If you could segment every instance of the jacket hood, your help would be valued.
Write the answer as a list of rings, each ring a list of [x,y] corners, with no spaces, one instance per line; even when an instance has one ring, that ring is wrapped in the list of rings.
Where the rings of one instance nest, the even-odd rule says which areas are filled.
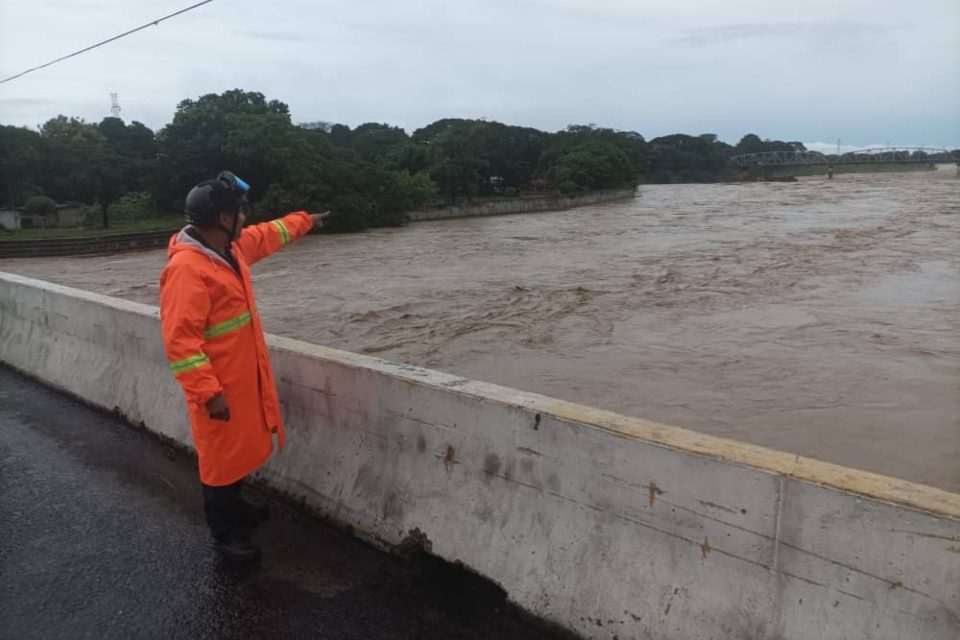
[[[221,263],[229,268],[232,268],[228,261],[222,256],[213,250],[203,244],[186,231],[191,227],[188,225],[172,236],[168,245],[168,259],[173,257],[176,254],[183,251],[198,251],[209,257],[213,261]]]

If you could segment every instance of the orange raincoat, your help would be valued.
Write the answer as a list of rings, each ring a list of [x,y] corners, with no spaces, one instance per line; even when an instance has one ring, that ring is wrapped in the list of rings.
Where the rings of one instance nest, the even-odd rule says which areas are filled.
[[[274,221],[247,227],[232,245],[232,254],[239,268],[239,273],[222,257],[183,231],[171,238],[168,251],[169,259],[160,280],[162,330],[167,356],[174,375],[186,397],[193,436],[198,456],[201,483],[212,486],[222,486],[234,483],[254,471],[268,459],[273,449],[272,433],[277,432],[280,447],[285,443],[275,382],[257,309],[248,267],[309,232],[314,225],[307,212],[296,212]],[[205,405],[218,393],[224,393],[230,408],[230,421],[211,420]]]

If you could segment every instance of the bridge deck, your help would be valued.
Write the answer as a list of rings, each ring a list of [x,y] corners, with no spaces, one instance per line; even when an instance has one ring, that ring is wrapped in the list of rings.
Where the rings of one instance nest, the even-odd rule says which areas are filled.
[[[0,628],[3,636],[23,639],[61,637],[84,638],[537,638],[558,637],[524,623],[503,600],[496,587],[426,563],[406,563],[374,550],[288,508],[274,505],[274,517],[257,533],[265,555],[261,566],[243,570],[217,559],[212,553],[202,516],[193,460],[149,437],[0,367]]]

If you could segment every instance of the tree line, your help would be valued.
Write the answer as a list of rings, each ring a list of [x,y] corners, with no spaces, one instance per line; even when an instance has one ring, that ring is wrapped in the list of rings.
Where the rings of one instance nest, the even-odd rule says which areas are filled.
[[[454,203],[485,196],[508,196],[535,190],[571,193],[635,184],[643,170],[645,143],[640,135],[593,127],[572,127],[555,134],[483,120],[443,119],[408,134],[402,128],[371,122],[357,127],[321,122],[293,124],[288,105],[255,92],[235,90],[180,101],[171,122],[155,133],[141,123],[107,117],[97,124],[61,115],[35,130],[0,125],[0,205],[19,206],[44,200],[97,203],[104,227],[110,224],[111,212],[126,212],[132,203],[159,211],[180,212],[188,188],[227,167],[251,184],[255,215],[265,219],[293,209],[333,209],[339,214],[330,222],[336,231],[402,224],[408,211],[431,202]]]
[[[483,120],[443,119],[408,134],[402,128],[374,122],[357,126],[320,122],[294,124],[287,105],[258,93],[238,89],[180,101],[171,122],[156,133],[141,123],[108,117],[96,124],[60,115],[35,130],[0,125],[0,204],[13,207],[70,200],[97,205],[104,225],[133,211],[181,212],[186,192],[195,184],[228,167],[251,184],[255,216],[264,220],[297,208],[337,210],[330,226],[340,231],[404,224],[408,211],[432,202],[454,203],[487,196],[511,196],[533,191],[573,193],[635,185],[643,175],[648,182],[710,182],[726,178],[731,154],[804,147],[798,142],[765,141],[754,135],[745,136],[736,147],[723,143],[714,135],[689,136],[677,134],[647,141],[639,133],[577,124],[555,133]]]

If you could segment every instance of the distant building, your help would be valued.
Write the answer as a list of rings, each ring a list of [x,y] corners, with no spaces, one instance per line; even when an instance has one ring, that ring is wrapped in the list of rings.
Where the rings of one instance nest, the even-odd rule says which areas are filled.
[[[84,206],[78,203],[75,202],[71,203],[57,204],[56,221],[54,226],[63,227],[70,227],[81,226],[84,224],[86,215]]]
[[[6,230],[33,228],[66,227],[73,227],[82,226],[85,221],[85,207],[79,203],[71,202],[56,205],[55,213],[44,215],[32,215],[27,213],[23,207],[0,209],[0,227]]]
[[[0,230],[13,230],[21,228],[21,211],[17,209],[3,208],[0,211]]]

